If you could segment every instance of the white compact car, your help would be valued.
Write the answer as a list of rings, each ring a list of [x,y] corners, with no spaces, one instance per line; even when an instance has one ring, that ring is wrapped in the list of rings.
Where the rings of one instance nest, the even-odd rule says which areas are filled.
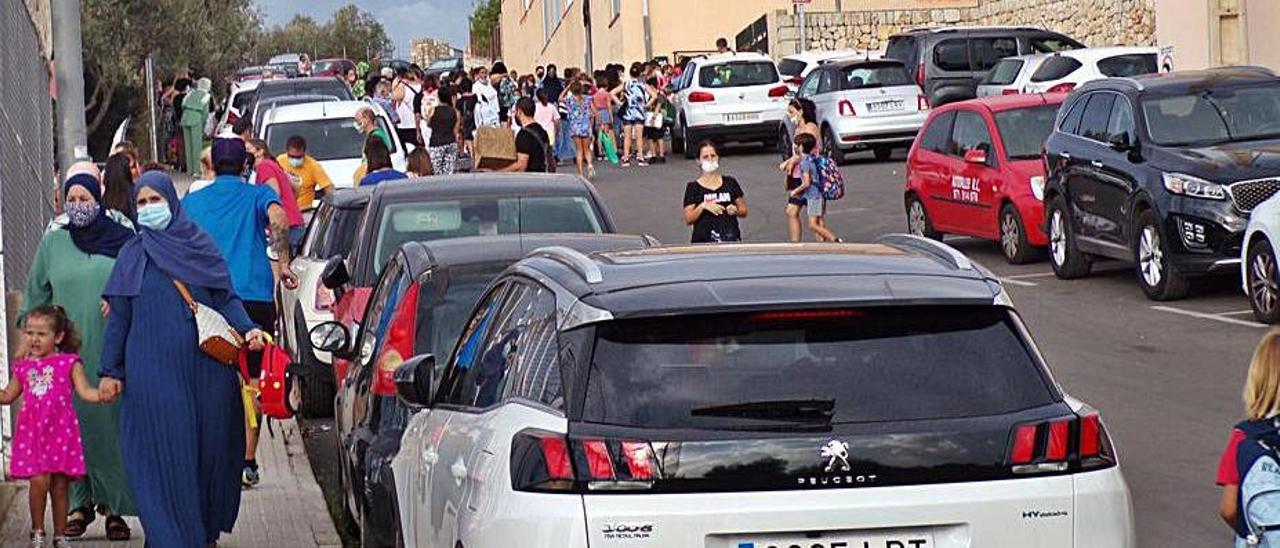
[[[1244,238],[1246,245],[1242,246],[1242,281],[1244,292],[1248,295],[1255,318],[1259,321],[1270,324],[1280,323],[1280,267],[1277,263],[1277,247],[1280,242],[1280,181],[1270,190],[1275,193],[1271,198],[1261,203],[1252,210]]]
[[[360,101],[339,101],[288,105],[274,108],[263,117],[262,127],[255,129],[256,134],[266,142],[273,153],[283,153],[289,136],[296,135],[306,138],[308,155],[319,162],[336,187],[347,188],[355,186],[354,176],[362,162],[365,137],[355,127],[354,116],[357,111],[370,105]],[[395,169],[404,171],[406,163],[406,153],[386,113],[375,107],[374,111],[380,125],[392,140],[392,162]]]
[[[1034,54],[1003,58],[980,80],[976,89],[977,97],[987,97],[1022,93],[1032,76],[1044,60],[1050,57],[1050,54]]]
[[[778,68],[784,80],[793,93],[797,91],[809,73],[824,63],[837,60],[852,59],[877,60],[882,58],[882,52],[874,51],[846,49],[847,50],[819,51],[809,51],[783,57],[778,63]]]
[[[790,88],[781,80],[777,67],[769,57],[755,53],[730,53],[692,59],[685,67],[681,76],[673,84],[673,104],[677,112],[671,145],[674,152],[683,152],[686,158],[697,158],[697,144],[703,140],[743,142],[763,142],[776,147],[777,127],[785,116]]]
[[[1129,77],[1158,72],[1158,49],[1153,47],[1106,47],[1068,50],[1051,54],[1044,59],[1023,88],[1023,93],[1046,93],[1069,92],[1085,82],[1111,77]]]
[[[805,79],[797,96],[815,102],[817,122],[822,132],[822,151],[838,162],[842,162],[846,153],[870,149],[878,160],[889,159],[893,149],[909,147],[928,115],[930,108],[923,93],[900,61],[886,59],[877,61],[853,60],[829,62],[820,66]],[[779,139],[793,134],[792,123],[788,119],[782,124]]]
[[[215,132],[219,137],[234,137],[232,127],[243,115],[245,109],[253,104],[255,92],[262,79],[252,79],[230,85],[227,102]]]

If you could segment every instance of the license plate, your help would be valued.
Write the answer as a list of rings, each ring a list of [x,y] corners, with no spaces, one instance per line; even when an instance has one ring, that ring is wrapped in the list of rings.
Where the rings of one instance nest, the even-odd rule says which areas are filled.
[[[792,535],[784,536],[768,535],[768,540],[750,539],[742,539],[729,543],[730,548],[934,548],[935,544],[931,532],[893,532],[879,533],[871,532],[861,533],[860,532],[823,534],[818,539]]]
[[[892,100],[873,102],[867,103],[867,110],[871,113],[898,111],[904,109],[904,101],[900,99]]]
[[[735,122],[751,122],[759,120],[759,113],[732,113],[730,114],[725,114],[725,121],[730,123]]]

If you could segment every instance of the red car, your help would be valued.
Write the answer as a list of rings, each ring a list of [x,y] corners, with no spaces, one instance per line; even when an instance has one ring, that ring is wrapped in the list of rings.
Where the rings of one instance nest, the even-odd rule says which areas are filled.
[[[1046,172],[1042,158],[1043,143],[1052,130],[1059,106],[1066,94],[997,96],[948,104],[933,110],[908,154],[905,205],[909,232],[940,240],[944,234],[965,235],[999,242],[1006,259],[1015,265],[1029,262],[1040,256],[1048,241],[1042,227],[1044,219],[1043,196]]]
[[[348,70],[356,70],[356,65],[352,60],[338,58],[318,60],[314,62],[312,75],[317,77],[328,76],[343,78]]]

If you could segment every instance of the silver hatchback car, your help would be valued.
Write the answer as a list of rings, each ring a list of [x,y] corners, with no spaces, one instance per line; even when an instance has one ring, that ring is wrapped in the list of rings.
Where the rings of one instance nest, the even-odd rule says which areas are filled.
[[[908,148],[928,116],[929,106],[927,100],[902,63],[894,60],[854,60],[828,63],[811,72],[800,87],[796,97],[812,100],[816,106],[817,122],[822,132],[823,152],[841,163],[848,152],[871,150],[879,161],[888,159],[894,148]],[[795,131],[788,119],[782,129],[789,136]]]

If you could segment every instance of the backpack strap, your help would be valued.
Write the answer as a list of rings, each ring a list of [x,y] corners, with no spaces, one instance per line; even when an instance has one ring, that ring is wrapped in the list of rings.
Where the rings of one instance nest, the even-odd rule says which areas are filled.
[[[1237,517],[1234,528],[1239,538],[1248,538],[1255,533],[1247,517],[1247,504],[1252,500],[1245,500],[1243,489],[1244,477],[1258,459],[1269,455],[1280,464],[1280,455],[1276,450],[1275,436],[1280,432],[1280,428],[1275,419],[1264,419],[1260,420],[1247,420],[1239,423],[1233,427],[1246,435],[1237,448],[1236,462],[1238,477],[1237,503],[1238,507]],[[1272,440],[1263,440],[1267,436]]]

